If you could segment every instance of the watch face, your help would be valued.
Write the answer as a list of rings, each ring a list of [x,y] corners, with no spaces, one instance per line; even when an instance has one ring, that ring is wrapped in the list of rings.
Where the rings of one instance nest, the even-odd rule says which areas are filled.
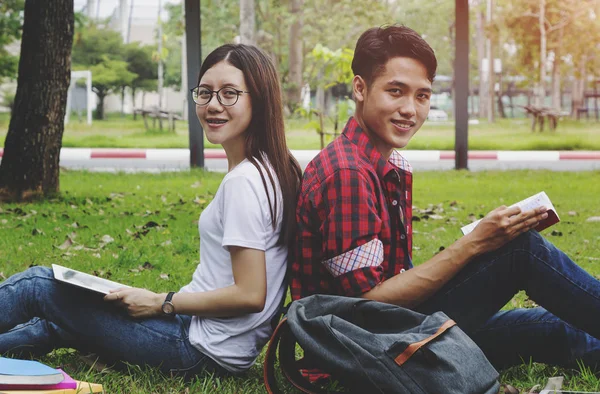
[[[174,313],[174,305],[170,302],[165,302],[162,306],[162,312],[169,315]]]

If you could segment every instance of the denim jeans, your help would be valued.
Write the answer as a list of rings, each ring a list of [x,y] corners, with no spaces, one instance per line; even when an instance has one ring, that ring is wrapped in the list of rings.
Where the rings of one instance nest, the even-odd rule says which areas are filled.
[[[593,369],[600,367],[600,282],[578,266],[566,255],[535,231],[530,231],[497,250],[481,256],[472,261],[440,290],[416,309],[424,314],[440,310],[455,320],[460,327],[480,346],[494,366],[499,369],[531,360],[566,367],[576,367],[578,359]],[[499,311],[519,290],[525,290],[530,299],[542,307]]]
[[[191,316],[177,315],[172,318],[133,319],[113,303],[103,301],[103,295],[62,283],[55,280],[51,269],[44,267],[33,267],[24,272],[12,276],[0,284],[0,304],[2,308],[0,315],[0,355],[6,354],[39,356],[57,348],[68,347],[96,353],[106,362],[122,364],[118,362],[157,367],[164,373],[189,377],[206,370],[222,374],[225,370],[190,344],[188,334]]]

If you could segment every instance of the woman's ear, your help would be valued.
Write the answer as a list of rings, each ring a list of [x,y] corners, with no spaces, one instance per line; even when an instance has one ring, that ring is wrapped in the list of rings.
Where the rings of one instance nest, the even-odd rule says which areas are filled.
[[[364,97],[366,93],[366,83],[362,77],[358,75],[355,75],[352,81],[353,89],[353,95],[356,101],[358,102],[362,102],[364,101]]]

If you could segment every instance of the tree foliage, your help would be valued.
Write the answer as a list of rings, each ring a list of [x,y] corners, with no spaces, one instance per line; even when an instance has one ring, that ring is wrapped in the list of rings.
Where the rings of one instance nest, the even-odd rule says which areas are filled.
[[[12,55],[6,50],[6,46],[20,39],[22,30],[23,20],[24,0],[3,0],[0,4],[0,80],[5,77],[12,79],[16,79],[18,62],[18,56]]]

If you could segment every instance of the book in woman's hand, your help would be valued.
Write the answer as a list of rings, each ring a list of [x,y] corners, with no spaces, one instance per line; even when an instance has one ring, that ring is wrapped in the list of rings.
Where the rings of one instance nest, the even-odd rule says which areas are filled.
[[[103,294],[109,294],[110,290],[114,290],[119,288],[130,287],[126,285],[122,284],[92,275],[72,269],[61,266],[60,265],[52,264],[54,276],[56,280]]]
[[[559,222],[560,219],[552,203],[546,193],[544,191],[529,197],[510,206],[511,207],[517,206],[520,207],[522,212],[545,206],[547,210],[548,216],[547,218],[539,222],[538,226],[534,229],[539,232]],[[472,231],[482,219],[480,219],[461,228],[461,230],[465,236]]]

